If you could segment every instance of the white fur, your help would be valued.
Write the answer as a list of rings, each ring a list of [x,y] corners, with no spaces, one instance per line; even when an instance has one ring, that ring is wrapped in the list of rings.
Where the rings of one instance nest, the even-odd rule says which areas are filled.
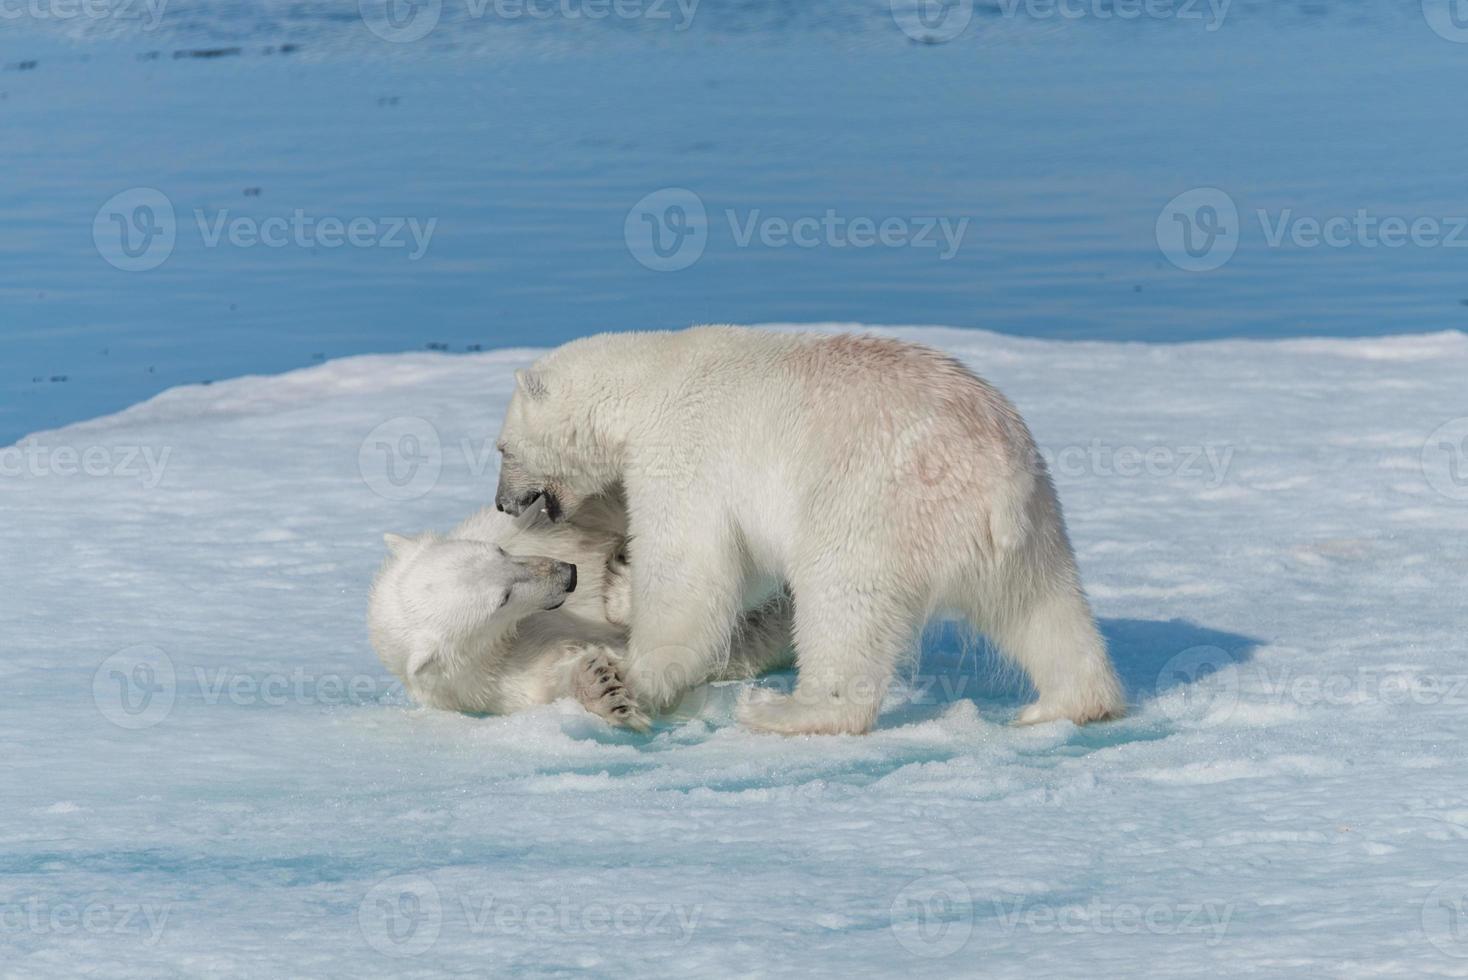
[[[739,611],[783,580],[794,595],[798,684],[793,695],[761,694],[742,705],[741,719],[754,728],[787,733],[859,733],[869,730],[894,670],[932,614],[952,609],[967,618],[1027,672],[1039,695],[1020,722],[1067,718],[1079,723],[1121,714],[1123,695],[1081,586],[1053,486],[1021,417],[1002,395],[948,356],[913,344],[871,337],[767,332],[729,327],[701,327],[679,332],[599,335],[566,344],[522,374],[503,426],[500,504],[513,511],[542,490],[570,515],[587,499],[618,484],[625,488],[631,539],[632,627],[628,659],[630,686],[653,706],[674,701],[684,683],[719,672],[734,639]]]

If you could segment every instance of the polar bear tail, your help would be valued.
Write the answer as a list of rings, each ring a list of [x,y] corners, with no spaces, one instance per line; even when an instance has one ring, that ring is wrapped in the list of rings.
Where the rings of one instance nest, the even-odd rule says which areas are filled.
[[[1037,502],[1037,494],[1043,494],[1046,488],[1037,484],[1036,473],[1030,466],[1015,466],[990,504],[988,512],[988,532],[997,559],[1010,554],[1024,546],[1035,530],[1035,523],[1030,512]],[[1039,478],[1048,484],[1048,477],[1042,471]]]

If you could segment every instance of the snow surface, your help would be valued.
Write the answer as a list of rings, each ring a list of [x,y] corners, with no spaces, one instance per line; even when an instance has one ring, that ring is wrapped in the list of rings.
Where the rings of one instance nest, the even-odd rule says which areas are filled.
[[[1468,976],[1468,693],[1463,601],[1468,581],[1468,496],[1463,393],[1468,337],[1457,333],[1366,340],[1232,341],[1177,346],[1039,341],[932,328],[891,331],[952,349],[1015,398],[1051,458],[1084,573],[1136,709],[1124,721],[1091,727],[1007,725],[1025,692],[982,653],[935,629],[913,682],[894,695],[871,737],[787,739],[749,734],[730,723],[734,686],[715,687],[648,738],[613,731],[568,704],[498,719],[415,709],[374,659],[362,620],[383,531],[446,527],[492,496],[493,441],[513,370],[534,351],[354,357],[287,374],[173,389],[119,414],[36,436],[0,454],[0,520],[5,769],[0,826],[0,974],[11,976],[671,975],[678,976]]]

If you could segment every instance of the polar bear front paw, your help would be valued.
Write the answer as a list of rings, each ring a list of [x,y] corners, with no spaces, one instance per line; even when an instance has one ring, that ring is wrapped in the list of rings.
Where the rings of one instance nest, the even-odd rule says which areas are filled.
[[[843,701],[836,698],[811,699],[795,694],[784,694],[765,688],[754,688],[745,691],[741,696],[736,712],[738,721],[753,730],[786,735],[819,734],[865,734],[876,720],[873,706]]]
[[[588,710],[611,723],[638,731],[647,731],[651,726],[651,721],[632,695],[626,684],[619,659],[606,648],[593,648],[584,653],[576,664],[573,676],[573,690],[578,701]]]
[[[1018,713],[1013,722],[1017,726],[1031,726],[1061,720],[1069,720],[1078,726],[1097,721],[1114,720],[1126,714],[1124,705],[1107,703],[1099,699],[1089,699],[1078,704],[1067,705],[1055,702],[1038,701],[1027,706]]]

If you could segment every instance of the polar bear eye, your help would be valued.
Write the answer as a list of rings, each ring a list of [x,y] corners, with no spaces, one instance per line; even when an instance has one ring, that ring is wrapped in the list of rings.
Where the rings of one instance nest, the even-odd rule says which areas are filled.
[[[512,593],[512,588],[506,588],[502,594],[499,603],[499,607],[505,606],[510,600]]]

